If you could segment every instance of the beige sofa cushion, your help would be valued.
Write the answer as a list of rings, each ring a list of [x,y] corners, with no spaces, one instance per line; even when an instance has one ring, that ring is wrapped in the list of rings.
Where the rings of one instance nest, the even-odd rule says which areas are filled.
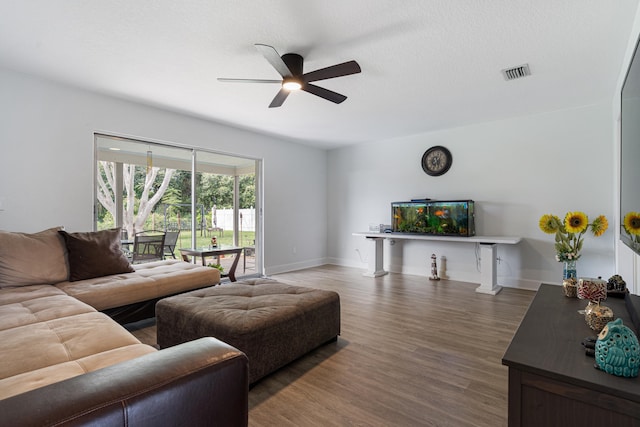
[[[12,232],[0,231],[0,288],[44,284],[52,284],[67,280],[69,276],[66,258],[66,248],[62,238],[57,232],[63,227],[56,227],[33,234]]]
[[[98,353],[76,360],[45,367],[9,377],[0,380],[0,399],[3,399],[76,376],[109,366],[157,351],[152,347],[142,344],[132,344]]]
[[[144,345],[122,327],[101,312],[90,312],[27,325],[0,331],[0,361],[0,397],[15,394],[11,388],[19,383],[18,379],[12,377],[20,376],[28,378],[27,384],[38,386],[101,368],[125,360],[155,351],[153,347]],[[48,374],[52,378],[42,378]]]
[[[63,282],[56,285],[59,289],[100,311],[166,296],[214,285],[220,282],[220,274],[217,269],[195,265],[179,260],[172,259],[135,265],[135,272],[131,273],[100,277],[74,282]]]
[[[17,303],[33,299],[59,295],[66,295],[64,292],[52,285],[32,285],[34,286],[14,287],[0,288],[0,305]]]
[[[37,285],[37,287],[47,287],[52,291],[59,292],[59,295],[53,295],[43,289],[38,292],[27,293],[22,291],[33,287],[5,288],[0,290],[0,331],[21,326],[55,319],[85,313],[96,312],[94,308],[71,297],[51,285]],[[31,298],[23,298],[30,293]]]

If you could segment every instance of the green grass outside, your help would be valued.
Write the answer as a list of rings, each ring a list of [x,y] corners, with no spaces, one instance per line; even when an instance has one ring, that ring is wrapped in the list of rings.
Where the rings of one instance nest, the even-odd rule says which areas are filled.
[[[196,231],[196,247],[207,247],[211,245],[211,237],[214,236],[217,238],[219,244],[233,246],[233,230],[225,230],[224,233],[216,232],[206,232]],[[244,247],[249,246],[255,246],[255,231],[242,231],[239,236],[238,246]],[[192,234],[190,230],[182,230],[179,235],[179,239],[176,246],[178,248],[191,248],[191,236]],[[113,228],[114,224],[109,214],[107,219],[97,224],[97,230],[103,230]],[[146,230],[158,229],[162,231],[162,228],[154,228],[151,222],[147,221],[144,228]]]

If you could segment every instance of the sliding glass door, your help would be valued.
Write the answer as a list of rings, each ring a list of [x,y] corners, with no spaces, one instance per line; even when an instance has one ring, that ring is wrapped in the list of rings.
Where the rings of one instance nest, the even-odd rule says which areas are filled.
[[[100,134],[95,134],[96,171],[95,230],[122,227],[124,239],[130,239],[138,232],[152,230],[179,231],[176,248],[200,248],[218,244],[245,248],[235,276],[250,274],[262,274],[261,252],[256,244],[260,239],[261,221],[257,214],[260,198],[259,190],[260,161],[193,148],[174,146]]]

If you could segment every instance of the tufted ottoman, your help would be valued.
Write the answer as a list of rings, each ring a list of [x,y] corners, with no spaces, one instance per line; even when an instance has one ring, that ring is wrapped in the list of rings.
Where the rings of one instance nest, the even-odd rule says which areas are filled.
[[[321,345],[337,338],[340,332],[340,297],[336,292],[287,285],[273,280],[263,279],[252,279],[193,291],[161,300],[156,304],[157,342],[161,349],[206,336],[213,336],[243,351],[249,359],[249,383],[254,382]]]

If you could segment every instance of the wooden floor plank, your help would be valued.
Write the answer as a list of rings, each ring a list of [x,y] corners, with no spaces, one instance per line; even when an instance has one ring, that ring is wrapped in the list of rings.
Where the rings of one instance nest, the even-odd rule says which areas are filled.
[[[363,277],[361,270],[330,265],[272,276],[283,283],[337,291],[341,297],[341,335],[337,342],[327,344],[258,382],[250,391],[250,426],[290,426],[507,426],[507,368],[501,365],[501,358],[535,293],[528,291],[505,288],[496,296],[475,293],[476,284],[444,280],[430,281],[425,277],[395,274],[374,278]],[[144,325],[133,333],[143,341],[155,345],[155,326]]]

